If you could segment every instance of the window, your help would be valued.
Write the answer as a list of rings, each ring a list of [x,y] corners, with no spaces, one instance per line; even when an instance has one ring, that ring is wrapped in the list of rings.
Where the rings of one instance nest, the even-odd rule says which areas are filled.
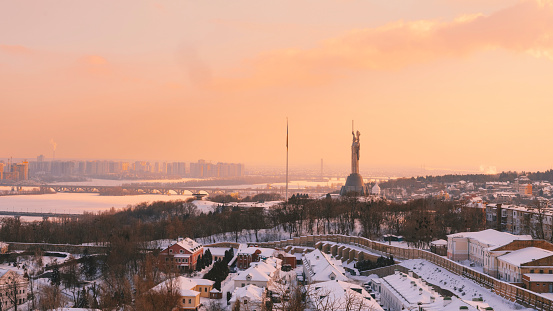
[[[247,300],[244,300],[244,304],[247,304]]]
[[[204,288],[204,292],[207,292],[207,288],[208,287]]]
[[[169,249],[169,253],[172,254],[173,252],[173,250],[171,249]]]
[[[543,274],[544,272],[544,270],[540,270],[540,274]]]
[[[534,269],[532,269],[531,268],[530,273],[534,273]]]
[[[192,303],[191,299],[189,299],[188,302],[190,305]]]
[[[185,304],[186,304],[186,299],[183,299],[182,303]]]
[[[184,253],[182,249],[179,251],[181,255],[182,254]]]

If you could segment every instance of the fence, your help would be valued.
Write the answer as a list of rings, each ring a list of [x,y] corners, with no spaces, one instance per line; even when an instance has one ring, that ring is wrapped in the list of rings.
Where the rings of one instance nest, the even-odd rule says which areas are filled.
[[[362,237],[339,235],[310,235],[279,241],[255,243],[256,245],[268,247],[277,247],[282,248],[291,245],[314,247],[317,242],[328,241],[343,244],[347,244],[356,246],[387,256],[391,255],[399,259],[423,259],[433,263],[453,273],[467,278],[506,299],[534,309],[541,310],[553,311],[553,301],[545,297],[533,292],[495,278],[428,251],[418,249],[398,247],[370,240],[366,238]]]

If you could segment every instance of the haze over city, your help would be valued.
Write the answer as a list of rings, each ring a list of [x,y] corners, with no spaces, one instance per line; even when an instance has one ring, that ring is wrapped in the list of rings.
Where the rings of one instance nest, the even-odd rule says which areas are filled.
[[[450,168],[475,171],[492,166],[500,170],[545,170],[551,168],[551,95],[553,4],[549,1],[337,1],[281,1],[272,3],[249,1],[125,1],[53,2],[3,1],[0,5],[0,100],[4,117],[1,126],[4,134],[0,157],[35,158],[38,154],[52,155],[53,142],[57,144],[57,158],[138,159],[195,161],[199,158],[257,165],[284,165],[287,116],[290,123],[290,164],[318,166],[322,157],[327,165],[349,165],[351,119],[362,134],[362,166]]]

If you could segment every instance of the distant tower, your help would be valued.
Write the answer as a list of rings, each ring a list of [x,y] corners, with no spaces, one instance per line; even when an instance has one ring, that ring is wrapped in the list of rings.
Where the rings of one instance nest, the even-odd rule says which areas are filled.
[[[321,179],[322,181],[324,177],[323,170],[323,160],[321,157]]]

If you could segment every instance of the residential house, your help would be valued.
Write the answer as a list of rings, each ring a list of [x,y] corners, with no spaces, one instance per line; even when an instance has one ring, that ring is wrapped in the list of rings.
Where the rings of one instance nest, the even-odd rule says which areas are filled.
[[[237,251],[236,267],[239,269],[247,269],[250,265],[250,263],[259,261],[267,258],[272,257],[276,250],[270,248],[250,247],[242,247],[242,245]]]
[[[305,255],[302,257],[304,275],[309,283],[323,282],[332,280],[347,281],[349,280],[345,275],[345,271],[341,264],[341,261],[335,259],[317,249]]]
[[[203,255],[203,245],[189,238],[179,238],[176,243],[171,245],[159,253],[160,263],[164,268],[174,268],[180,272],[185,272],[194,271],[199,256]]]
[[[0,269],[0,310],[7,310],[14,306],[14,302],[18,305],[25,303],[27,299],[28,293],[28,287],[29,283],[28,280],[14,270],[4,269]]]
[[[255,262],[251,264],[250,268],[240,272],[234,279],[235,288],[240,287],[244,287],[248,285],[256,285],[257,287],[266,288],[270,285],[270,283],[276,280],[279,276],[280,267],[277,268],[272,265],[265,262]]]
[[[200,297],[210,298],[210,292],[212,291],[214,282],[210,280],[202,279],[193,279],[180,276],[179,277],[165,281],[152,288],[153,291],[162,291],[172,287],[178,291],[179,295],[178,305],[175,307],[179,310],[197,310],[200,305]]]
[[[333,281],[329,281],[317,283],[308,294],[309,294],[309,304],[313,310],[331,310],[335,311],[358,310],[362,310],[383,311],[383,309],[375,299],[364,289],[358,285],[341,281],[335,280]]]
[[[254,311],[258,311],[262,310],[262,307],[266,300],[266,289],[257,286],[252,284],[244,287],[239,287],[235,289],[229,302],[232,307],[238,299],[240,302],[240,310]]]

